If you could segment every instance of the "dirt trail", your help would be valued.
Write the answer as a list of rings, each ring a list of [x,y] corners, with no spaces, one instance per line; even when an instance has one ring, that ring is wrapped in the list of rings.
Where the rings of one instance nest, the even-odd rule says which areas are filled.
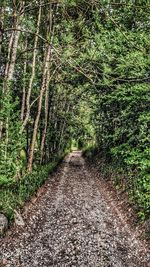
[[[92,172],[88,171],[80,152],[72,152],[66,159],[59,170],[51,177],[48,180],[36,202],[29,206],[27,210],[23,215],[26,225],[22,229],[14,227],[11,234],[4,238],[1,243],[0,251],[2,255],[1,266],[14,267],[43,267],[56,266],[67,267],[71,266],[92,267],[148,267],[148,249],[144,247],[144,242],[142,242],[135,237],[134,232],[132,233],[126,224],[123,225],[122,219],[117,210],[115,211],[105,198],[104,190],[99,183],[99,179],[92,175]]]

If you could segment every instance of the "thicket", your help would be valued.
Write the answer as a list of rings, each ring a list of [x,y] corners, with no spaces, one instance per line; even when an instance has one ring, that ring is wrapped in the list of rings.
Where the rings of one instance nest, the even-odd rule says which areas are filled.
[[[136,3],[120,4],[114,1],[111,5],[106,5],[105,9],[100,10],[96,10],[94,15],[96,23],[96,27],[94,33],[91,38],[92,42],[91,48],[88,50],[89,54],[88,60],[91,61],[96,74],[94,91],[95,95],[93,103],[94,110],[92,118],[93,125],[95,126],[97,152],[105,163],[104,171],[111,168],[111,172],[114,172],[113,178],[116,184],[121,185],[127,190],[136,206],[141,219],[148,219],[150,214],[150,83],[149,65],[150,61],[149,53],[150,51],[149,27],[150,23],[148,15],[148,11],[150,7],[145,1],[137,1]]]
[[[150,59],[150,20],[149,15],[150,7],[147,1],[94,1],[76,0],[52,1],[48,0],[16,1],[3,0],[0,5],[0,45],[1,59],[0,70],[0,86],[1,90],[0,109],[0,185],[3,191],[2,197],[5,191],[14,192],[19,197],[19,191],[10,189],[16,183],[25,183],[25,177],[30,176],[37,168],[42,168],[64,154],[65,150],[71,147],[72,140],[76,140],[81,148],[88,144],[97,146],[99,157],[103,158],[106,163],[125,174],[124,184],[132,194],[142,217],[147,219],[149,214],[150,146],[150,115],[149,111],[150,101],[149,69]],[[39,175],[36,183],[41,185]]]
[[[32,171],[32,173],[26,173],[19,181],[13,180],[14,181],[8,179],[6,184],[6,182],[0,185],[1,186],[0,195],[1,202],[0,203],[0,209],[2,213],[6,215],[10,223],[14,218],[14,211],[22,208],[26,201],[29,201],[32,195],[35,194],[38,189],[47,179],[50,174],[55,170],[57,166],[61,161],[65,154],[61,156],[63,157],[58,157],[50,163],[44,166],[39,166]]]

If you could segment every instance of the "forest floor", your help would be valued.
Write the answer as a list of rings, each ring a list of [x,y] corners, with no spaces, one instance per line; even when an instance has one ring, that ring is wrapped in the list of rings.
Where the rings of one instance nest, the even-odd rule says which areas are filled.
[[[109,189],[107,189],[106,183],[103,179],[99,179],[93,170],[89,169],[81,155],[81,152],[75,151],[68,155],[58,170],[51,176],[48,179],[44,186],[38,191],[36,196],[24,208],[22,216],[26,225],[21,227],[14,225],[2,239],[0,247],[1,259],[0,266],[15,267],[43,267],[56,266],[67,267],[71,266],[92,267],[145,267],[150,266],[148,260],[149,256],[147,243],[139,238],[137,230],[126,221],[127,214],[123,215],[123,211],[117,207],[115,200],[110,199]]]

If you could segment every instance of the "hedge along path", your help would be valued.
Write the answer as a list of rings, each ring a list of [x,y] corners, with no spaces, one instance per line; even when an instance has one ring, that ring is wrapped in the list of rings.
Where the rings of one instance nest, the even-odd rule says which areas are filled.
[[[144,242],[140,241],[136,236],[123,221],[119,210],[113,208],[113,204],[108,202],[104,193],[104,188],[99,186],[99,180],[86,166],[84,160],[81,156],[81,152],[76,151],[69,154],[60,168],[53,176],[49,178],[42,190],[41,194],[38,198],[23,215],[24,220],[26,224],[24,228],[19,228],[15,227],[10,235],[5,237],[2,241],[0,250],[2,259],[1,266],[29,267],[40,266],[92,266],[103,267],[107,266],[122,267],[128,266],[133,267],[148,267],[148,262],[149,252]]]

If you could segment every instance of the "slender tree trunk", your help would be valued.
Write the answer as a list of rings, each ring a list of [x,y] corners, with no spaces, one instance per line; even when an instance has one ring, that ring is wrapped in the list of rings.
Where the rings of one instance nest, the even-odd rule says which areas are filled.
[[[49,96],[49,104],[48,119],[48,124],[47,129],[51,129],[52,120],[53,116],[53,108],[54,94],[54,90],[53,90],[48,93],[50,93]],[[48,161],[50,160],[52,149],[51,138],[48,143]]]
[[[0,7],[0,62],[1,60],[1,56],[2,50],[1,52],[2,47],[3,37],[3,29],[4,25],[3,27],[4,19],[4,7],[2,7],[4,6]],[[2,129],[3,123],[4,122],[0,121],[0,140],[2,137]]]
[[[8,71],[11,58],[11,53],[13,44],[14,36],[15,32],[13,31],[11,34],[10,41],[9,39],[8,51],[7,62],[5,67],[4,80],[3,89],[3,93],[4,93],[6,86],[8,74]]]
[[[3,86],[2,93],[3,94],[2,97],[6,97],[5,96],[9,91],[9,83],[13,78],[14,71],[15,67],[16,57],[18,45],[20,33],[20,31],[12,31],[11,36],[9,41],[8,50],[8,54],[7,61],[5,69]],[[14,0],[13,20],[14,18],[14,27],[20,28],[20,27],[17,15],[16,3]],[[6,133],[6,147],[8,143],[9,119],[10,118],[7,118],[5,123]],[[0,138],[2,138],[3,123],[5,122],[1,121],[0,124]],[[23,8],[24,4],[23,0],[20,5],[20,8]],[[22,14],[21,17],[23,16]],[[19,19],[20,21],[20,16]],[[7,154],[6,152],[5,154]]]
[[[29,127],[27,124],[26,131],[26,148],[27,158],[28,160],[29,152],[29,145],[30,147],[29,142]]]
[[[25,112],[25,108],[26,94],[26,78],[27,64],[27,58],[25,57],[24,63],[23,78],[23,87],[22,98],[21,113],[21,121],[23,121]],[[25,51],[27,48],[28,42],[26,37],[25,46]]]
[[[16,32],[14,32],[14,34],[12,44],[11,55],[10,59],[6,76],[6,81],[7,83],[12,80],[15,66],[16,58],[17,51],[19,38],[20,34],[20,32],[18,31]],[[18,28],[20,28],[20,25],[18,25]],[[5,86],[4,89],[5,91]]]
[[[7,93],[7,92],[9,88],[9,82],[12,80],[14,72],[17,51],[20,34],[20,31],[14,31],[16,30],[12,31],[9,43],[8,50],[8,54],[7,61],[5,69],[5,73],[3,87],[3,93]],[[17,8],[16,1],[14,0],[13,3],[13,18],[14,24],[13,22],[13,27],[16,28],[20,29],[20,22],[23,16],[23,13],[19,18],[17,15]],[[21,1],[20,6],[18,10],[19,11],[24,8],[24,1]]]
[[[16,56],[18,44],[20,33],[21,32],[17,32],[16,35],[14,32],[14,36],[12,33],[13,36],[12,45],[10,57],[10,61],[8,63],[7,72],[4,80],[3,93],[6,94],[9,90],[9,82],[12,80],[15,66]],[[7,159],[7,152],[9,140],[9,116],[8,118],[7,116],[5,126],[6,130],[6,134],[5,151],[5,159]],[[3,124],[0,125],[3,127]],[[1,131],[2,133],[2,128]],[[1,133],[0,136],[2,135]]]
[[[4,97],[4,94],[8,85],[8,84],[9,79],[8,81],[9,74],[8,76],[9,71],[9,67],[11,60],[11,54],[13,45],[14,37],[14,33],[15,35],[14,30],[11,34],[8,47],[8,51],[7,62],[5,67],[4,78],[2,93],[2,97]],[[2,137],[3,125],[3,121],[0,121],[0,140]],[[8,124],[8,121],[7,122]],[[5,153],[6,155],[6,152]]]
[[[48,119],[49,105],[49,90],[50,74],[50,62],[49,63],[49,67],[47,73],[46,87],[45,100],[45,123],[43,132],[42,137],[41,146],[40,153],[41,151],[40,164],[43,162],[44,150],[46,136],[48,123]],[[51,44],[53,42],[54,32],[53,22],[52,17],[52,7],[50,4],[50,8],[48,16],[49,26],[49,28],[47,32],[47,39],[50,35],[51,40]],[[51,49],[50,52],[49,61],[50,61],[51,53]],[[52,27],[53,27],[53,31],[52,32]]]
[[[49,82],[50,70],[48,70],[47,75],[46,87],[45,100],[45,123],[43,132],[42,136],[41,147],[40,152],[41,150],[40,164],[42,163],[44,154],[44,148],[46,136],[48,123],[48,113],[49,97]]]
[[[3,26],[4,22],[4,8],[2,5],[0,8],[0,57],[1,55],[1,48],[3,40],[3,34],[4,28],[3,30],[4,24]]]
[[[28,171],[31,172],[32,170],[33,161],[34,155],[34,151],[36,140],[38,130],[39,122],[41,114],[42,104],[43,96],[45,92],[46,86],[47,77],[47,73],[49,66],[51,48],[50,44],[47,49],[47,52],[45,60],[44,65],[43,75],[41,88],[39,97],[38,108],[37,114],[35,120],[33,134],[31,144],[29,156],[28,165]]]
[[[40,5],[39,10],[39,11],[37,23],[37,27],[34,43],[33,57],[32,62],[32,71],[30,79],[29,84],[26,100],[26,113],[21,129],[21,133],[23,132],[28,122],[30,115],[30,101],[32,89],[33,83],[35,77],[36,63],[37,52],[38,36],[40,28],[41,18],[41,9],[42,9]]]

